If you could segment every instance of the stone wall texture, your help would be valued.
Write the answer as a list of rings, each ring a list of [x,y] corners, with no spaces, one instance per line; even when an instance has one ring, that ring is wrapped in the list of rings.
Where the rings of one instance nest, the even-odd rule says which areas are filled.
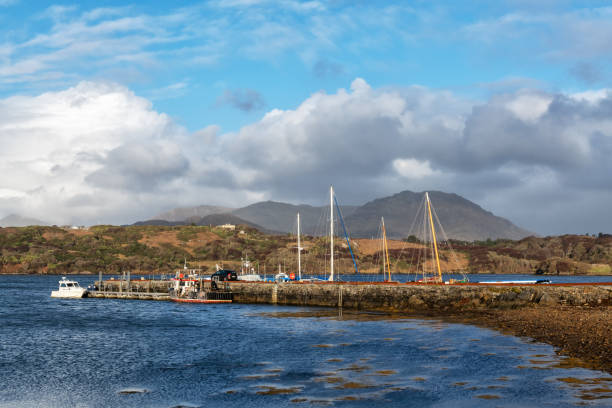
[[[516,286],[437,285],[323,284],[283,283],[279,284],[267,283],[236,283],[231,284],[235,302],[246,303],[273,303],[287,305],[341,307],[360,310],[376,310],[392,312],[429,311],[454,311],[499,308],[513,308],[536,305],[541,306],[568,305],[575,306],[612,306],[612,286],[554,286],[550,285]]]
[[[463,285],[370,284],[332,283],[265,283],[231,282],[230,287],[234,295],[234,303],[257,303],[308,306],[342,307],[351,309],[396,312],[454,311],[492,309],[505,309],[529,306],[612,306],[612,284],[598,285],[516,285],[496,286],[467,284]],[[104,281],[104,287],[110,291],[153,292],[166,292],[170,286],[169,281],[131,281],[128,290],[127,282],[115,281]]]

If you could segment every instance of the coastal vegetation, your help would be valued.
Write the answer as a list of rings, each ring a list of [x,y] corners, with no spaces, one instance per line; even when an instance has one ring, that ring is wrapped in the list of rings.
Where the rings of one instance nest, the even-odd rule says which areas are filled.
[[[185,261],[192,267],[198,267],[213,272],[216,265],[239,270],[242,257],[248,256],[259,273],[274,273],[280,268],[289,273],[297,270],[297,251],[295,238],[292,234],[272,235],[266,234],[246,225],[238,226],[233,230],[210,226],[119,226],[101,225],[83,229],[37,226],[14,228],[0,228],[0,273],[43,274],[96,273],[117,274],[127,270],[142,274],[167,274],[182,266]],[[581,235],[567,235],[555,237],[530,237],[520,240],[454,241],[441,243],[441,262],[444,270],[474,273],[573,274],[612,274],[612,235],[601,234],[597,236]],[[393,273],[415,273],[420,264],[418,258],[430,250],[414,236],[403,240],[389,240],[389,252]],[[304,236],[302,242],[302,264],[306,274],[325,274],[329,255],[329,241],[323,237]],[[380,241],[374,239],[356,239],[350,241],[361,273],[380,273],[382,269]],[[354,273],[353,265],[346,241],[337,239],[336,251],[337,267],[344,273]]]

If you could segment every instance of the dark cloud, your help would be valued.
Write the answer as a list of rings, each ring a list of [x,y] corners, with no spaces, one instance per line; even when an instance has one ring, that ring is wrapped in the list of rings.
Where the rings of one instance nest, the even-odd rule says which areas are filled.
[[[265,107],[264,99],[260,93],[251,89],[237,89],[233,90],[226,90],[218,97],[216,102],[217,106],[225,105],[229,105],[242,111],[249,112],[259,110]]]
[[[185,174],[189,167],[189,162],[177,146],[169,143],[153,143],[144,144],[125,144],[110,151],[103,161],[103,167],[86,176],[86,181],[93,186],[119,190],[133,191],[137,192],[153,190],[163,183],[168,182]]]
[[[566,206],[550,206],[549,199],[568,199],[578,194],[605,193],[612,190],[612,166],[606,158],[612,154],[612,98],[604,92],[572,95],[525,89],[496,96],[485,102],[472,105],[447,93],[419,87],[372,90],[364,81],[355,80],[350,91],[341,90],[335,94],[316,93],[294,111],[271,111],[260,121],[245,127],[238,133],[224,136],[220,149],[233,162],[223,180],[232,180],[235,188],[260,191],[268,198],[321,203],[329,184],[334,184],[344,203],[362,203],[369,199],[407,189],[416,190],[439,189],[464,195],[498,214],[509,216],[524,227],[541,232],[564,229],[581,232]],[[533,205],[548,213],[533,227],[527,208]],[[531,197],[531,202],[520,202],[520,196]],[[551,213],[558,217],[557,222],[539,222],[552,219]]]

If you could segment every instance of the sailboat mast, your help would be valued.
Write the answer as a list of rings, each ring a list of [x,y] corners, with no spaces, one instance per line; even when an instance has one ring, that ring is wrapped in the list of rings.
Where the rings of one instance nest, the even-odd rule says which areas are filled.
[[[301,256],[300,235],[300,215],[298,211],[297,216],[297,236],[298,256],[298,277],[300,281],[301,279]]]
[[[391,274],[388,249],[386,234],[386,231],[384,221],[384,217],[381,217],[382,224],[383,238],[383,242],[385,253],[385,261],[383,261],[383,269],[385,264],[386,263],[388,275],[388,280],[391,281]]]
[[[438,274],[438,278],[439,282],[442,282],[442,277],[439,259],[436,236],[435,233],[435,229],[432,216],[431,207],[429,196],[427,192],[425,193],[426,197],[428,210],[429,219],[431,228],[433,244]]]
[[[333,218],[334,209],[333,211],[333,186],[330,186],[330,275],[329,280],[332,281],[334,280],[334,243],[333,238],[334,234],[333,229],[334,225]]]

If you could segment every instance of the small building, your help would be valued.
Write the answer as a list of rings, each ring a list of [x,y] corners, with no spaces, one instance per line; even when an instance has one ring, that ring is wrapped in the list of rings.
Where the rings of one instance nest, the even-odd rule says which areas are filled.
[[[229,230],[235,230],[236,226],[237,225],[229,224],[222,224],[224,225],[219,225],[216,227]]]

